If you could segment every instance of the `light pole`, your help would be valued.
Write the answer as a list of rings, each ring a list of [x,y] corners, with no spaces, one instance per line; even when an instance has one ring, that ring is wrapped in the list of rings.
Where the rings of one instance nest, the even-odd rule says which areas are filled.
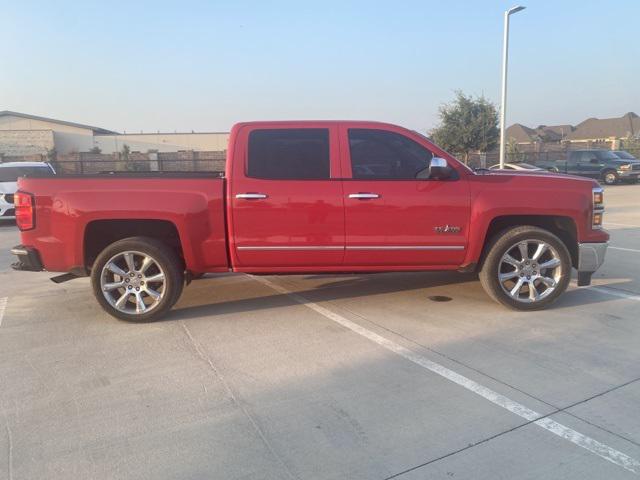
[[[505,132],[506,110],[507,88],[507,74],[508,52],[509,28],[509,16],[525,9],[525,6],[515,6],[504,12],[504,27],[503,50],[502,75],[502,89],[500,117],[500,153],[499,157],[500,169],[504,169],[505,157]]]

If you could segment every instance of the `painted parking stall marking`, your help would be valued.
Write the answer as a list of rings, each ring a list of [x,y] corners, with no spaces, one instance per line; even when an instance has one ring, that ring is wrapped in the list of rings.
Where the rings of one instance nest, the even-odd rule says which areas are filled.
[[[0,300],[0,325],[1,327],[2,323],[8,299],[7,297],[1,297]]]
[[[614,250],[631,252],[638,253],[640,253],[640,250],[636,249],[626,248],[620,247],[610,246],[607,248]]]
[[[608,461],[640,476],[640,461],[633,458],[611,447],[551,419],[521,404],[439,364],[336,313],[294,292],[263,277],[253,276],[255,280],[282,294],[290,296],[295,301],[390,351],[418,365],[451,381],[522,418]]]
[[[640,301],[640,295],[636,295],[617,289],[604,286],[590,286],[581,288],[586,288],[592,290],[605,294],[629,300]]]
[[[628,227],[635,228],[640,228],[640,225],[629,224],[623,223],[617,223],[606,221],[604,222],[605,226],[611,225],[614,226]]]

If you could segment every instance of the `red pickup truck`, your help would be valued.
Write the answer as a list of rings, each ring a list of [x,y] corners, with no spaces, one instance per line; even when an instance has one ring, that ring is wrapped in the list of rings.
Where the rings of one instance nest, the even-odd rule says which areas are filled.
[[[123,320],[156,320],[176,303],[186,282],[205,272],[245,272],[255,274],[444,270],[477,271],[487,293],[501,304],[524,311],[546,307],[568,287],[572,267],[577,268],[579,285],[586,285],[603,261],[609,236],[602,228],[603,191],[595,180],[536,172],[472,171],[418,133],[384,123],[343,121],[243,122],[231,130],[225,174],[136,173],[20,179],[15,202],[22,243],[11,251],[19,258],[13,267],[19,270],[69,272],[53,281],[90,275],[96,299],[107,312]]]

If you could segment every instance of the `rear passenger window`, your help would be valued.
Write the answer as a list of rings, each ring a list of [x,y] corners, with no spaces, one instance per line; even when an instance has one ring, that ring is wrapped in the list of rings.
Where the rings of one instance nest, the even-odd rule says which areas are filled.
[[[329,129],[265,129],[250,131],[248,146],[248,168],[247,175],[251,177],[269,179],[330,179]]]
[[[366,129],[349,129],[349,141],[352,171],[352,177],[356,179],[377,179],[398,180],[419,178],[418,174],[425,171],[429,166],[433,155],[430,151],[414,141],[400,134],[384,130]]]

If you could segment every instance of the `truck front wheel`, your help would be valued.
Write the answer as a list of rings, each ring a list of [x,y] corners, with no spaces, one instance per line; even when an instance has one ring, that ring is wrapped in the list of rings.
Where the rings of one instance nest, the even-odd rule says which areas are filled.
[[[517,310],[536,310],[545,308],[559,297],[567,288],[571,274],[571,258],[566,246],[559,238],[549,231],[533,226],[518,226],[506,230],[495,236],[488,246],[487,253],[482,265],[479,276],[484,289],[497,302]]]
[[[95,297],[106,312],[115,317],[126,321],[143,322],[156,320],[168,312],[180,297],[184,283],[184,275],[180,260],[174,251],[163,243],[153,238],[143,237],[130,237],[113,243],[104,249],[98,256],[92,268],[91,279]]]
[[[613,170],[608,170],[603,173],[603,180],[606,185],[613,185],[617,183],[619,179],[617,172]]]

